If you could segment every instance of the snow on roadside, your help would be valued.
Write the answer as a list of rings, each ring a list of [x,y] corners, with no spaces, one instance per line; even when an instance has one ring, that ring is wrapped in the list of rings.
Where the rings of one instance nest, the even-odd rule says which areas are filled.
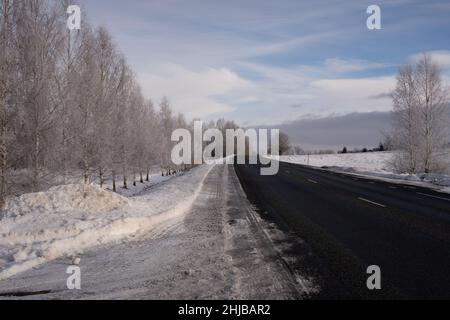
[[[148,183],[147,180],[143,183],[138,182],[136,186],[132,186],[130,182],[130,188],[126,189],[123,188],[119,185],[117,188],[117,193],[123,196],[128,197],[132,197],[140,195],[145,192],[157,185],[163,182],[170,180],[183,174],[183,173],[170,176],[163,176],[159,174],[150,175]],[[106,189],[112,191],[112,182],[109,182]]]
[[[315,167],[328,169],[339,172],[348,173],[361,176],[366,176],[377,179],[393,182],[398,182],[421,186],[430,187],[442,192],[450,193],[450,176],[442,174],[398,174],[394,173],[391,163],[393,162],[394,152],[368,152],[365,153],[331,154],[323,155],[318,155],[284,156],[280,156],[280,161],[290,163],[308,165]]]
[[[280,160],[284,162],[296,163],[300,164],[309,165],[316,167],[320,167],[329,166],[347,168],[352,168],[356,171],[362,172],[367,171],[384,173],[383,172],[389,173],[392,172],[392,168],[390,164],[393,158],[393,152],[368,152],[366,153],[331,154],[321,155],[314,155],[306,156],[308,155],[294,156],[280,156]]]
[[[23,216],[35,213],[44,214],[47,212],[63,212],[73,210],[83,210],[92,212],[107,211],[122,207],[126,205],[128,201],[126,198],[103,190],[97,186],[80,184],[78,185],[66,185],[50,188],[48,192],[44,192],[25,194],[19,197],[12,198],[7,202],[4,216],[11,217]]]
[[[143,236],[158,224],[181,216],[188,211],[201,190],[204,180],[213,166],[204,165],[196,168],[183,175],[152,187],[149,191],[142,190],[142,195],[129,198],[92,186],[71,185],[52,188],[47,192],[35,194],[28,194],[10,201],[0,220],[0,281],[54,259],[63,256],[77,256],[86,249],[96,246]]]

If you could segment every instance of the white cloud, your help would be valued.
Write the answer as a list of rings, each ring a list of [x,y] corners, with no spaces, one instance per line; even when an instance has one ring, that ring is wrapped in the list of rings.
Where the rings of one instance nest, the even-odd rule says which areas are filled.
[[[272,110],[271,118],[260,119],[258,113],[246,120],[256,124],[262,121],[266,123],[278,123],[298,118],[310,114],[317,116],[342,115],[355,112],[389,111],[392,107],[391,98],[385,93],[391,91],[395,85],[395,75],[378,77],[352,78],[336,78],[336,74],[330,73],[326,66],[320,67],[301,66],[290,68],[277,68],[254,64],[245,64],[246,67],[261,75],[262,79],[253,81],[251,86],[247,86],[245,94],[260,98],[256,104]],[[240,110],[245,110],[245,107],[240,107]],[[375,95],[379,99],[374,99]]]
[[[157,102],[166,94],[176,111],[184,112],[189,118],[220,114],[244,123],[272,123],[290,120],[310,114],[317,116],[369,111],[386,111],[392,107],[388,94],[395,85],[395,70],[380,77],[350,78],[351,73],[379,69],[375,74],[381,75],[381,69],[403,61],[411,48],[404,40],[415,41],[415,47],[449,48],[441,40],[446,35],[438,30],[448,30],[448,20],[442,15],[448,5],[439,1],[423,3],[405,0],[380,0],[386,14],[385,21],[390,32],[370,33],[365,28],[365,7],[356,2],[347,1],[331,6],[327,0],[314,1],[290,0],[279,2],[252,0],[209,1],[195,0],[187,2],[182,0],[154,1],[131,0],[127,2],[105,0],[89,1],[82,0],[95,24],[109,26],[121,48],[125,51],[140,80],[145,94]],[[433,58],[444,67],[445,80],[450,80],[450,51],[433,51]],[[377,54],[388,64],[365,60]],[[390,47],[398,39],[398,48],[391,52]],[[436,37],[429,37],[427,33],[437,31]],[[406,4],[410,4],[406,13],[404,9]],[[291,66],[275,67],[287,63]]]
[[[330,58],[325,60],[324,65],[328,71],[339,73],[354,72],[372,69],[386,67],[386,65],[381,63],[372,62],[365,60],[361,60],[357,59],[347,60],[336,58]]]
[[[188,69],[176,64],[161,64],[157,66],[148,66],[150,71],[140,74],[140,80],[146,95],[158,100],[165,95],[169,97],[176,111],[185,113],[188,118],[210,116],[217,113],[250,125],[275,124],[309,115],[321,117],[359,112],[388,111],[392,109],[392,102],[388,93],[392,91],[396,84],[395,73],[383,76],[361,77],[355,78],[344,77],[342,74],[374,68],[386,67],[385,64],[360,60],[345,60],[337,58],[326,59],[320,66],[302,65],[290,67],[277,67],[247,62],[238,64],[240,69],[256,76],[250,80],[242,78],[238,73],[229,68],[214,68]],[[433,52],[433,59],[446,66],[446,59],[450,57],[450,52]]]
[[[358,112],[386,111],[390,110],[392,106],[390,97],[384,94],[393,90],[395,83],[395,76],[385,76],[381,77],[358,78],[346,79],[321,79],[313,82],[312,87],[317,94],[319,100],[330,105],[332,110],[339,114]],[[373,99],[374,95],[380,97],[379,99]]]
[[[426,52],[431,56],[432,60],[439,64],[442,68],[446,69],[450,69],[450,51],[442,50],[436,50],[438,51],[434,51]],[[410,58],[411,61],[417,61],[422,57],[423,53],[419,53],[419,54],[412,55]]]
[[[144,94],[148,97],[158,101],[164,96],[168,97],[175,111],[184,113],[189,118],[202,117],[213,113],[222,112],[231,112],[235,107],[219,101],[219,98],[228,95],[233,95],[233,91],[241,90],[249,85],[248,82],[239,77],[237,74],[225,68],[216,69],[212,68],[208,68],[197,71],[189,70],[181,66],[173,64],[164,64],[152,71],[146,72],[139,74],[139,81],[143,89]]]

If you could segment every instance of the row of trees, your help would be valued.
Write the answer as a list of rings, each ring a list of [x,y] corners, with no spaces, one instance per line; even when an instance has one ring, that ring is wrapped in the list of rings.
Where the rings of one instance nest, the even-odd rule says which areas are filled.
[[[433,61],[429,55],[425,54],[416,63],[406,65],[401,68],[397,77],[397,85],[392,95],[394,107],[393,131],[389,139],[394,149],[399,151],[394,162],[394,167],[399,172],[412,173],[425,172],[445,172],[447,164],[443,155],[449,144],[450,113],[449,102],[449,90],[444,86],[440,67]]]
[[[370,149],[365,147],[363,148],[354,148],[353,150],[349,150],[347,149],[349,148],[345,147],[340,151],[338,152],[339,154],[356,153],[378,152],[383,152],[388,150],[386,148],[384,144],[384,143],[381,142],[378,147]]]
[[[159,165],[166,172],[178,169],[172,166],[170,158],[172,145],[171,134],[174,129],[191,127],[182,114],[174,114],[167,99],[163,99],[158,108],[144,98],[135,76],[123,55],[115,45],[106,29],[101,27],[95,30],[83,21],[82,30],[70,32],[66,27],[68,0],[0,0],[0,191],[0,207],[8,194],[40,190],[52,184],[59,177],[58,183],[66,183],[75,176],[81,177],[85,184],[91,182],[94,176],[102,186],[107,177],[112,177],[114,190],[120,177],[122,186],[126,188],[131,182],[128,177],[134,177],[133,182],[147,180],[151,166]],[[222,120],[207,125],[222,129],[238,127],[234,123]]]

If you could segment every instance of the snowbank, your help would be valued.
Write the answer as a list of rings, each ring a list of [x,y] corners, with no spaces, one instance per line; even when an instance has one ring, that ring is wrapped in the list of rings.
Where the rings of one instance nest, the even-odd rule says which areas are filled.
[[[29,214],[38,213],[44,214],[61,212],[75,210],[86,210],[92,212],[107,211],[120,208],[124,206],[128,203],[127,199],[117,194],[104,190],[97,186],[77,184],[75,185],[67,185],[50,188],[48,192],[43,192],[27,194],[9,200],[6,205],[5,217],[15,217]]]
[[[128,198],[94,187],[85,187],[73,185],[52,188],[48,192],[25,195],[8,203],[6,211],[0,221],[0,281],[50,260],[63,256],[77,256],[87,249],[98,245],[145,236],[148,231],[161,223],[181,216],[187,212],[200,192],[205,178],[213,166],[204,166],[195,168],[186,174],[157,185],[137,196]]]

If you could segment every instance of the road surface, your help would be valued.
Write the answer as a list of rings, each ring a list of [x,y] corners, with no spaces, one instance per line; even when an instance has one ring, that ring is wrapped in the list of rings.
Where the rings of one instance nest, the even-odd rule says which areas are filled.
[[[281,163],[279,173],[274,176],[260,176],[260,168],[255,165],[236,165],[238,175],[250,200],[259,207],[262,215],[278,224],[286,230],[291,230],[306,242],[307,246],[295,248],[300,256],[307,257],[295,266],[317,279],[323,289],[316,298],[450,298],[450,195],[428,189],[367,179],[294,164]],[[378,265],[381,269],[382,291],[369,291],[366,285],[367,277],[366,270],[369,265]]]

